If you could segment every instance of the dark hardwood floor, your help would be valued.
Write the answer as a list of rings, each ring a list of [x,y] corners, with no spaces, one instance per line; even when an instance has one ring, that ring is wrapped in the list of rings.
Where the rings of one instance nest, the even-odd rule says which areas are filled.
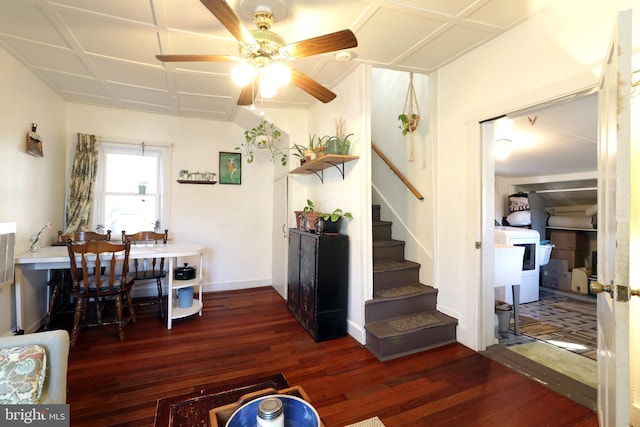
[[[291,385],[299,385],[304,389],[327,427],[342,426],[378,415],[386,427],[403,426],[597,426],[597,416],[593,411],[494,361],[459,344],[455,344],[384,363],[380,362],[356,341],[350,337],[315,344],[289,312],[283,299],[270,287],[256,289],[205,294],[203,316],[177,320],[171,330],[167,330],[155,305],[136,307],[138,322],[125,328],[125,342],[117,341],[115,326],[81,330],[76,347],[70,351],[68,381],[68,400],[71,410],[71,426],[153,426],[158,399],[189,393],[251,376],[261,377],[282,372]],[[67,327],[69,316],[58,316],[51,326]]]

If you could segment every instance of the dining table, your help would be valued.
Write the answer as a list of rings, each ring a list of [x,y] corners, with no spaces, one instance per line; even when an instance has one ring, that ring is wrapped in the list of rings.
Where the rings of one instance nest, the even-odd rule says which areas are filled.
[[[197,313],[202,316],[202,265],[204,249],[204,245],[199,243],[176,243],[170,242],[165,244],[161,243],[153,244],[132,245],[129,254],[129,259],[158,258],[164,257],[168,266],[166,281],[168,291],[167,314],[167,328],[171,329],[173,320]],[[16,316],[17,332],[32,332],[38,330],[48,310],[50,297],[47,284],[51,279],[51,270],[70,268],[70,259],[67,245],[42,247],[38,252],[24,252],[15,256],[15,284]],[[199,266],[196,277],[191,280],[182,281],[178,280],[174,281],[174,271],[178,258],[199,257]],[[198,288],[198,299],[194,299],[191,307],[178,307],[177,299],[173,295],[173,291],[190,286]]]

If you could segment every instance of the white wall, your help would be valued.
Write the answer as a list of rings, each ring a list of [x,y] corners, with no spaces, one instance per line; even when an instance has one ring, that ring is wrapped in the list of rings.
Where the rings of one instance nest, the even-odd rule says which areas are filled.
[[[372,281],[371,244],[370,147],[370,132],[369,67],[361,66],[332,90],[339,96],[329,104],[317,103],[309,112],[309,133],[319,135],[335,135],[335,119],[343,117],[347,125],[347,132],[353,134],[350,154],[360,158],[344,164],[344,177],[333,167],[324,170],[324,184],[314,175],[290,175],[292,210],[301,210],[306,203],[307,198],[313,200],[318,212],[330,212],[337,208],[353,213],[354,219],[343,222],[342,232],[348,235],[350,243],[348,333],[363,344],[365,340],[364,321],[364,301],[370,298]]]
[[[64,207],[65,135],[65,120],[66,113],[64,100],[7,54],[4,50],[0,49],[0,64],[2,68],[3,84],[0,93],[0,116],[2,120],[0,131],[0,222],[12,221],[17,223],[16,254],[26,252],[29,235],[37,232],[46,224],[50,222],[54,224],[54,231],[61,227]],[[16,325],[14,299],[15,290],[13,286],[6,286],[0,290],[0,336],[15,330]],[[32,122],[38,123],[37,132],[42,137],[44,157],[35,157],[26,153],[26,135],[31,129]],[[48,230],[43,232],[42,246],[50,246],[52,235]],[[46,285],[41,290],[46,297]],[[44,283],[46,277],[40,277]]]
[[[458,341],[477,350],[484,344],[481,339],[482,331],[486,329],[479,308],[483,295],[480,288],[481,254],[474,248],[475,241],[488,241],[489,236],[482,236],[481,226],[483,218],[481,199],[482,160],[479,121],[558,97],[594,85],[597,81],[604,53],[612,32],[617,12],[639,1],[586,2],[574,0],[555,3],[537,16],[438,71],[439,113],[437,163],[437,184],[435,205],[437,226],[436,235],[436,281],[439,285],[439,303],[456,308],[459,313]]]
[[[392,231],[393,238],[405,241],[405,259],[421,263],[420,276],[421,282],[438,288],[438,284],[434,280],[434,208],[433,199],[435,185],[434,164],[435,152],[433,119],[435,112],[431,107],[430,102],[430,80],[436,80],[420,74],[414,74],[413,81],[421,119],[417,129],[413,134],[402,135],[398,115],[405,111],[405,103],[410,77],[409,73],[385,69],[373,68],[372,73],[371,93],[372,105],[372,141],[409,181],[425,199],[419,201],[377,154],[372,154],[372,167],[373,197],[374,203],[381,205],[381,219],[393,222]],[[458,316],[442,306],[438,308],[450,315]],[[413,161],[410,161],[411,145],[411,138],[413,138]]]
[[[205,245],[203,280],[206,291],[214,291],[271,285],[271,217],[273,168],[270,157],[266,151],[257,152],[253,163],[247,164],[243,155],[241,185],[198,185],[180,184],[176,182],[180,169],[218,171],[218,153],[222,151],[233,152],[235,147],[244,141],[243,129],[234,123],[182,118],[69,103],[66,139],[70,150],[75,146],[75,134],[79,132],[97,135],[107,139],[134,141],[138,143],[173,145],[171,175],[171,222],[162,226],[168,228],[175,242],[199,242]]]

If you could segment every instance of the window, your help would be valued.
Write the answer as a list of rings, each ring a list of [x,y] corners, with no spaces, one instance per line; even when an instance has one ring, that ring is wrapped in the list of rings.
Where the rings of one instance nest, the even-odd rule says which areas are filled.
[[[162,214],[169,211],[163,207],[168,203],[168,195],[162,190],[169,188],[168,178],[164,172],[167,168],[169,153],[166,149],[145,147],[143,155],[140,147],[103,143],[100,150],[97,182],[94,207],[94,223],[112,231],[112,238],[117,240],[121,232],[133,233],[137,231],[168,228],[168,218]]]

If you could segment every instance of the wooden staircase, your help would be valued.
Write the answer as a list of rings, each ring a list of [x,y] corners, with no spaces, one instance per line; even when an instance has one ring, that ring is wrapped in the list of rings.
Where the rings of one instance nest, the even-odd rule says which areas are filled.
[[[391,222],[380,220],[380,205],[372,205],[374,298],[365,302],[365,326],[367,338],[366,348],[382,362],[451,343],[456,341],[456,332],[457,320],[436,310],[437,290],[430,286],[419,283],[419,274],[420,264],[404,259],[404,242],[392,239],[391,232]]]

